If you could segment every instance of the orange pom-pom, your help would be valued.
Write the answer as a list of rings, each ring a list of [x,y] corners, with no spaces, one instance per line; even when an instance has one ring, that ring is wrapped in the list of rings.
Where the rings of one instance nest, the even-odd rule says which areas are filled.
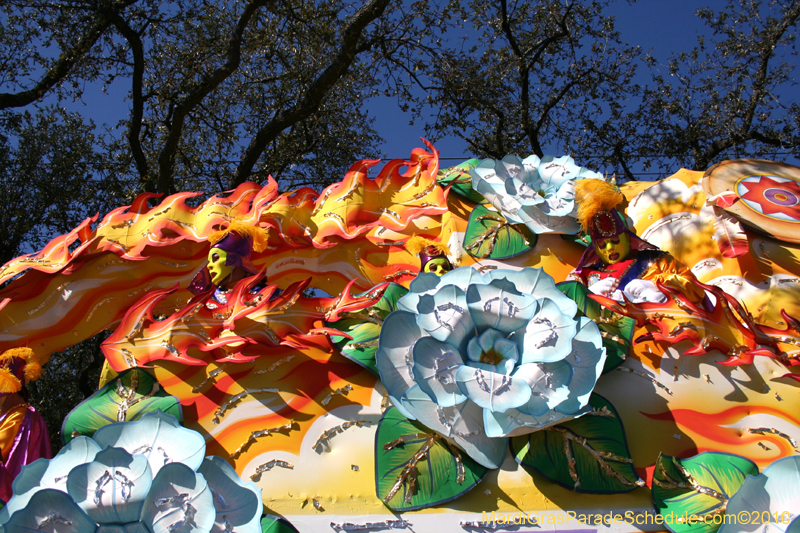
[[[419,255],[421,252],[426,251],[427,255],[450,255],[450,248],[445,244],[422,237],[420,236],[414,235],[405,243],[405,247],[412,255]],[[434,250],[436,253],[429,253]],[[433,250],[429,250],[431,247]]]
[[[32,361],[26,365],[24,369],[25,379],[25,384],[38,380],[42,373],[42,366],[36,361]]]
[[[12,372],[7,368],[0,367],[0,394],[6,394],[19,392],[22,388],[22,384],[18,378],[14,376]]]
[[[7,350],[0,355],[0,363],[8,360],[12,358],[20,358],[28,362],[36,360],[33,350],[27,347],[21,347],[17,348],[14,348]]]
[[[601,211],[611,211],[625,199],[620,190],[610,183],[599,179],[584,179],[576,181],[575,192],[575,199],[578,209],[576,218],[585,232],[589,233],[592,221],[596,215]]]
[[[209,241],[212,246],[219,242],[231,232],[238,234],[239,236],[249,238],[251,242],[252,250],[256,252],[261,252],[267,249],[268,241],[268,230],[255,226],[248,225],[234,220],[228,227],[223,230],[212,232],[209,236]]]

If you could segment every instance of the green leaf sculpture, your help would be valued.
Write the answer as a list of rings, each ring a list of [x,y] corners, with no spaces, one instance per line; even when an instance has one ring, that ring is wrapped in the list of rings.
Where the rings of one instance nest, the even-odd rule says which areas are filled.
[[[656,461],[652,490],[654,507],[664,517],[666,526],[675,533],[713,533],[719,529],[723,520],[713,517],[723,514],[728,501],[744,482],[748,475],[757,476],[759,472],[757,465],[748,459],[737,455],[720,452],[704,452],[687,459],[683,459],[661,454]],[[690,521],[681,519],[690,516],[709,518]]]
[[[289,522],[285,518],[271,515],[265,515],[261,520],[261,529],[262,533],[298,533],[298,530]]]
[[[182,423],[182,410],[179,400],[164,391],[152,375],[141,369],[133,368],[122,373],[75,407],[66,417],[61,428],[62,442],[66,444],[75,437],[82,436],[92,437],[97,429],[112,423],[138,420],[145,413],[160,410],[175,417]]]
[[[628,449],[623,426],[617,412],[607,400],[593,392],[589,401],[592,411],[576,419],[529,434],[512,438],[511,447],[517,461],[527,470],[534,470],[553,482],[578,492],[607,494],[628,492],[644,485],[635,470]]]
[[[635,320],[616,313],[603,307],[587,296],[591,293],[586,286],[576,281],[566,281],[557,284],[557,288],[571,299],[577,303],[578,307],[576,317],[586,317],[594,321],[601,331],[603,338],[603,344],[607,352],[607,357],[603,370],[604,374],[621,365],[627,358],[630,353],[635,326]]]
[[[510,224],[503,215],[495,211],[489,210],[485,205],[479,205],[471,212],[464,239],[464,248],[471,256],[481,259],[507,259],[525,252],[533,248],[537,242],[538,236],[532,232],[523,224]]]
[[[388,286],[379,302],[367,309],[357,313],[355,317],[342,319],[329,325],[352,336],[352,340],[344,337],[332,336],[332,341],[344,356],[378,375],[375,363],[375,353],[378,347],[378,341],[383,321],[392,311],[396,310],[397,301],[408,292],[406,288],[398,284],[393,283]]]
[[[487,470],[445,439],[417,422],[406,419],[396,408],[392,407],[385,412],[378,426],[375,443],[376,491],[379,498],[393,511],[406,511],[430,507],[450,501],[468,492],[480,482]]]
[[[437,176],[437,182],[440,186],[445,187],[450,186],[451,191],[455,192],[461,196],[476,203],[481,203],[486,201],[483,196],[472,188],[472,179],[469,170],[480,163],[480,159],[470,159],[456,166],[441,170]]]

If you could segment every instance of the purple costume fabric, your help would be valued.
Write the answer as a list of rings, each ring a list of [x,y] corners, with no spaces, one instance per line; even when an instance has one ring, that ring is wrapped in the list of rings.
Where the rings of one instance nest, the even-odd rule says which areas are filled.
[[[32,406],[24,405],[25,413],[7,457],[3,457],[0,467],[0,499],[7,502],[12,497],[12,483],[24,465],[30,464],[40,458],[52,458],[48,431],[43,418]],[[17,409],[13,407],[0,416],[0,423]]]

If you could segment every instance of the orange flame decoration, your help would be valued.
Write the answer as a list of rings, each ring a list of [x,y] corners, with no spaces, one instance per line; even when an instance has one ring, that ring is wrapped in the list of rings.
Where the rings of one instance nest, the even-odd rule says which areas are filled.
[[[103,352],[113,369],[118,372],[134,367],[145,366],[156,360],[172,361],[190,365],[206,366],[208,361],[189,355],[190,350],[204,352],[222,351],[225,355],[214,360],[216,364],[229,363],[245,363],[256,359],[266,349],[282,345],[300,350],[308,348],[307,340],[317,335],[332,335],[350,337],[345,333],[329,327],[314,327],[323,320],[336,321],[340,313],[360,310],[378,302],[388,284],[381,284],[364,295],[355,297],[350,294],[351,283],[339,298],[301,298],[301,292],[309,285],[310,279],[295,283],[276,296],[276,285],[269,285],[255,292],[251,291],[264,276],[263,271],[237,283],[231,292],[227,304],[218,306],[208,303],[211,291],[196,296],[177,312],[161,320],[155,319],[153,311],[160,300],[179,288],[151,291],[129,309],[118,328],[102,345]]]
[[[198,193],[173,194],[150,209],[147,202],[159,195],[142,194],[129,206],[113,210],[92,230],[96,217],[88,219],[68,234],[54,239],[40,252],[15,259],[0,268],[0,283],[9,282],[0,292],[0,350],[29,345],[44,363],[52,352],[59,351],[120,322],[143,295],[152,291],[186,286],[194,273],[202,266],[208,252],[207,235],[235,220],[269,230],[269,249],[253,256],[254,265],[268,268],[270,282],[281,287],[312,278],[311,284],[335,295],[353,280],[359,289],[366,290],[381,282],[411,280],[418,270],[418,261],[403,250],[403,242],[420,229],[410,222],[430,218],[429,235],[435,236],[443,230],[448,213],[445,191],[437,185],[438,153],[429,145],[431,152],[415,148],[409,161],[394,160],[387,163],[373,180],[366,173],[379,162],[375,159],[354,164],[341,181],[325,189],[321,195],[306,187],[279,195],[277,183],[270,178],[264,188],[250,182],[240,186],[228,195],[215,195],[194,209],[185,203]],[[154,301],[155,308],[170,314],[184,306],[192,297],[186,290],[167,291]],[[81,243],[72,253],[68,250],[77,242]]]
[[[675,288],[659,283],[658,288],[669,297],[665,303],[645,303],[635,304],[626,300],[621,304],[612,299],[597,295],[590,295],[594,300],[618,313],[634,318],[640,328],[649,323],[659,328],[635,339],[634,344],[646,341],[661,341],[672,344],[688,339],[695,346],[685,351],[685,355],[701,355],[716,349],[729,357],[719,363],[726,366],[752,364],[754,356],[765,356],[774,358],[789,366],[800,365],[800,322],[781,311],[788,328],[782,330],[757,324],[750,313],[733,297],[718,287],[696,281],[692,281],[715,296],[716,304],[712,306],[697,305]],[[795,379],[795,374],[787,374]]]
[[[652,414],[642,413],[652,420],[668,421],[673,420],[688,434],[692,442],[681,456],[686,457],[705,451],[723,451],[749,457],[763,467],[777,459],[798,452],[790,440],[773,433],[755,433],[748,430],[759,417],[768,417],[772,420],[781,420],[800,429],[800,420],[782,410],[755,404],[737,406],[715,413],[706,413],[690,409],[674,408],[668,411]],[[754,456],[753,445],[762,441],[769,444],[760,455]]]

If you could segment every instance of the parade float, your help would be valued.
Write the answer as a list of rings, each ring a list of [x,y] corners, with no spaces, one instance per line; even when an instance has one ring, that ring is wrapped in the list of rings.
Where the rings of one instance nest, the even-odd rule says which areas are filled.
[[[252,182],[197,203],[197,191],[161,198],[149,193],[52,241],[41,251],[14,259],[0,268],[0,352],[25,348],[46,373],[48,356],[104,330],[112,332],[103,345],[108,367],[98,392],[73,410],[61,429],[65,446],[56,458],[17,468],[12,495],[0,519],[6,531],[216,531],[438,531],[800,531],[800,428],[797,366],[800,338],[800,168],[761,160],[723,161],[704,172],[681,170],[662,181],[619,184],[562,156],[473,160],[442,170],[430,144],[404,160],[357,162],[341,180],[318,192],[307,188],[281,192],[271,178],[263,187]],[[19,440],[29,427],[16,423],[5,438]],[[171,452],[160,441],[182,444]]]

